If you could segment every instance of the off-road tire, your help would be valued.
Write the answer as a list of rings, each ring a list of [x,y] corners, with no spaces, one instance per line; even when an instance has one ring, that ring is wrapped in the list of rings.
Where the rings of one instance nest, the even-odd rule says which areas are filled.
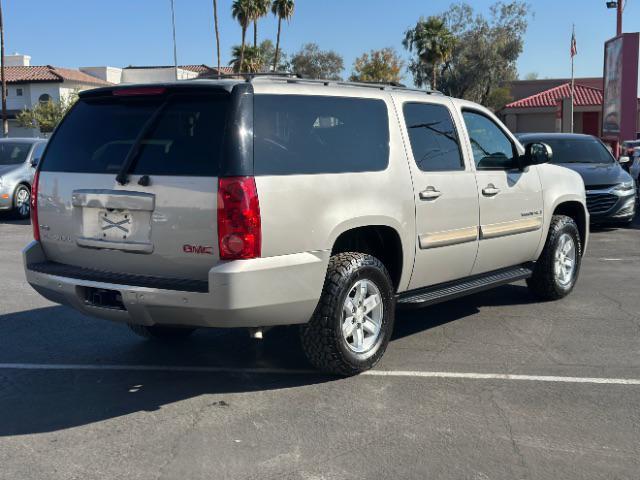
[[[574,220],[570,217],[562,215],[553,215],[546,242],[541,255],[535,265],[532,277],[527,280],[527,284],[531,292],[539,299],[545,301],[552,301],[560,299],[570,294],[575,286],[580,270],[582,255],[582,247],[579,230]],[[576,259],[572,282],[566,286],[559,285],[554,272],[554,258],[560,237],[565,233],[569,234],[573,239],[576,250]]]
[[[148,326],[133,324],[127,324],[131,331],[140,336],[147,339],[160,341],[169,343],[170,342],[177,342],[183,340],[192,334],[197,329],[193,328],[171,327],[153,325],[155,326]]]
[[[343,376],[352,376],[374,367],[383,355],[392,334],[395,316],[395,293],[392,281],[386,268],[378,259],[370,255],[352,252],[338,254],[331,257],[320,301],[309,323],[301,326],[300,331],[301,342],[305,355],[314,366],[325,373]],[[355,353],[348,348],[342,334],[342,313],[345,299],[354,284],[361,279],[371,280],[379,290],[383,307],[383,318],[379,336],[375,344],[365,353]]]

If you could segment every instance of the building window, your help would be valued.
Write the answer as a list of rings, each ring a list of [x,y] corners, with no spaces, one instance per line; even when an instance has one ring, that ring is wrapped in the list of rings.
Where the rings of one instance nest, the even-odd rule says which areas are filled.
[[[40,95],[39,100],[40,103],[47,103],[52,100],[52,97],[48,94],[45,93],[45,94]]]
[[[21,88],[17,88],[16,91],[16,96],[20,97],[23,96],[23,89]]]

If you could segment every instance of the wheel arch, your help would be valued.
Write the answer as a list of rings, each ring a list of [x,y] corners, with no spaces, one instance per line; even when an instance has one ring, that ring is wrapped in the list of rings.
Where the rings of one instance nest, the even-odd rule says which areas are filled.
[[[556,205],[552,215],[564,215],[573,219],[577,224],[580,235],[580,239],[582,246],[582,253],[584,256],[584,251],[586,247],[588,240],[589,225],[588,224],[589,220],[588,215],[584,206],[581,202],[573,200],[567,200]]]
[[[407,269],[412,268],[412,263],[406,259],[407,249],[403,244],[401,235],[398,229],[386,223],[371,223],[355,224],[341,230],[334,237],[331,248],[331,255],[352,251],[369,254],[377,258],[385,265],[391,277],[396,291],[400,291],[408,281]]]

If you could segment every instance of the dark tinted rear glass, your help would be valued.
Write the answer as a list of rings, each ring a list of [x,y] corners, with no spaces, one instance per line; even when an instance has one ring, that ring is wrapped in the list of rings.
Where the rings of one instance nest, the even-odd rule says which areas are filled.
[[[29,152],[33,145],[32,143],[9,142],[0,142],[0,165],[10,165],[19,164],[25,162]]]
[[[52,140],[41,170],[86,173],[117,173],[121,167],[134,142],[150,118],[166,99],[161,97],[80,100],[63,122]],[[137,174],[191,176],[214,176],[218,173],[226,120],[227,96],[221,95],[202,95],[197,98],[181,96],[172,97],[150,133],[144,139],[133,173]]]
[[[256,175],[312,174],[375,171],[386,170],[389,159],[389,124],[386,104],[381,100],[338,97],[287,95],[256,95],[254,102],[254,166]]]
[[[458,136],[449,109],[443,105],[429,104],[409,103],[404,105],[404,114],[414,158],[419,168],[424,171],[450,171],[463,170],[464,166],[460,150]]]

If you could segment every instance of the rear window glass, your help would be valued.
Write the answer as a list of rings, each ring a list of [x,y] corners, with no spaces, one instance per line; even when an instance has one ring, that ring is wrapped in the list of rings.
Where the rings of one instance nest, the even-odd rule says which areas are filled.
[[[312,174],[375,171],[381,171],[387,169],[389,158],[389,124],[386,104],[383,100],[340,97],[288,95],[256,95],[254,101],[254,167],[256,175]]]
[[[149,120],[165,101],[165,97],[146,97],[142,98],[117,98],[80,100],[63,122],[51,141],[42,167],[42,171],[76,172],[81,173],[118,173],[129,151]],[[227,99],[225,95],[202,95],[195,97],[176,96],[171,98],[152,128],[142,141],[140,152],[132,170],[133,174],[191,176],[214,176],[218,174],[226,121]]]
[[[0,142],[0,165],[10,165],[19,164],[25,162],[32,145],[31,143],[7,142]]]
[[[614,159],[604,145],[598,140],[594,138],[578,139],[557,139],[549,138],[541,140],[550,146],[553,154],[552,159],[552,163],[556,164],[577,163],[609,164],[614,162]]]

